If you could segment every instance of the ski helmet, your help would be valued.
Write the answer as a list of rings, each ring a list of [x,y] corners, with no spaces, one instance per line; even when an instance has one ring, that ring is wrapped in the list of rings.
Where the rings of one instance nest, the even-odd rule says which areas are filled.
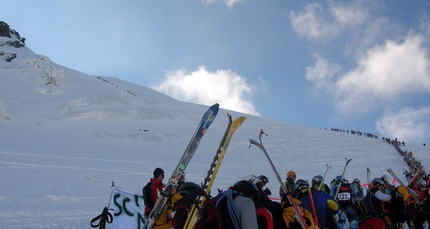
[[[300,179],[296,181],[293,188],[294,195],[296,198],[300,198],[300,196],[308,191],[308,187],[310,187],[307,181],[303,180],[304,179]]]
[[[358,178],[354,178],[353,181],[353,183],[358,183],[360,186],[361,182]]]
[[[269,183],[269,179],[264,175],[260,175],[258,178],[264,183],[266,184]]]
[[[232,190],[240,192],[246,196],[252,199],[258,200],[259,196],[259,190],[255,184],[251,181],[247,180],[240,180],[233,185]]]
[[[290,170],[291,171],[288,171],[286,175],[288,177],[286,178],[294,177],[295,180],[296,176],[296,173],[294,171]]]
[[[239,179],[239,181],[243,180],[247,180],[250,181],[255,184],[261,183],[263,181],[260,178],[255,175],[249,175],[245,176]]]
[[[180,186],[178,190],[180,191],[178,192],[187,192],[194,195],[195,196],[206,196],[206,192],[198,185],[192,182],[186,182]]]
[[[312,183],[318,185],[323,181],[323,176],[321,175],[317,175],[312,178]]]
[[[337,185],[338,184],[341,182],[345,184],[346,183],[347,183],[346,179],[344,177],[343,179],[341,175],[337,175],[339,176],[336,176],[335,180]]]
[[[373,179],[371,183],[373,184],[371,185],[375,185],[374,186],[379,183],[381,186],[385,187],[385,181],[384,181],[380,178],[376,178],[374,179]]]

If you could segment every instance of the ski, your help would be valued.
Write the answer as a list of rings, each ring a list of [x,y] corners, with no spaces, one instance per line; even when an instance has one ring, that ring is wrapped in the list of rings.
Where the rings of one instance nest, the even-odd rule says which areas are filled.
[[[244,116],[239,117],[233,121],[230,114],[227,114],[228,118],[228,125],[221,141],[205,178],[201,186],[205,191],[205,193],[209,196],[211,188],[216,177],[216,175],[220,167],[221,163],[228,148],[230,142],[235,132],[242,124],[247,118]],[[207,196],[202,196],[198,198],[197,204],[193,204],[189,211],[187,220],[184,227],[189,229],[193,228],[198,220],[201,216],[199,215],[199,211],[202,207]]]
[[[319,185],[317,190],[321,190],[321,188],[324,183],[326,176],[328,172],[331,167],[331,166],[328,165],[330,164],[326,164],[326,168],[327,167],[322,180],[320,184],[321,185]]]
[[[340,190],[342,180],[343,180],[345,173],[346,169],[348,165],[351,161],[353,159],[349,159],[345,158],[346,162],[344,167],[343,172],[340,179],[339,183],[336,190],[335,195],[334,197],[337,202],[338,198],[337,200],[338,197],[337,196]]]
[[[259,142],[255,141],[257,140],[250,139],[250,146],[253,145],[257,146],[265,155],[268,160],[271,167],[282,189],[283,195],[281,198],[285,198],[288,202],[290,204],[293,206],[295,213],[295,218],[299,224],[300,224],[303,229],[308,229],[308,227],[305,220],[302,215],[298,205],[297,205],[292,196],[288,191],[282,181],[278,172],[266,150],[263,145],[262,140],[262,136],[263,134],[267,136],[267,134],[261,128],[259,136]]]
[[[370,179],[371,176],[369,167],[368,169],[367,167],[367,182],[368,186],[367,187],[371,186],[370,185],[371,179],[370,181],[371,177]],[[369,189],[370,188],[366,189],[369,190]]]
[[[408,186],[403,183],[399,178],[393,171],[390,167],[388,170],[387,168],[387,172],[391,174],[389,175],[392,175],[395,180],[401,185],[405,187],[406,187],[409,192],[415,199],[418,204],[422,204],[422,202],[419,194],[417,193],[412,189]]]
[[[174,190],[177,185],[179,177],[182,175],[187,166],[198,147],[202,139],[210,125],[211,125],[217,114],[219,109],[219,105],[220,104],[216,103],[209,108],[203,116],[196,130],[183,154],[177,166],[173,172],[171,177],[162,194],[157,200],[153,208],[148,216],[145,220],[145,223],[143,228],[150,229],[152,228],[165,207],[170,196]]]
[[[312,187],[308,186],[308,192],[309,200],[311,207],[313,219],[316,227],[316,229],[320,229],[318,219],[313,197],[312,193],[311,188]]]

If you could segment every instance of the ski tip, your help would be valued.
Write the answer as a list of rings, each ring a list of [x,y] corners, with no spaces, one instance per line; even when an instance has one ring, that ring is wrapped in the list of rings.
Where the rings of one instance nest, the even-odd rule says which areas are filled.
[[[218,103],[214,103],[216,104],[212,105],[212,107],[217,107],[218,109],[220,105]]]
[[[240,120],[240,124],[242,124],[246,119],[246,117],[245,116],[241,116],[236,119]]]

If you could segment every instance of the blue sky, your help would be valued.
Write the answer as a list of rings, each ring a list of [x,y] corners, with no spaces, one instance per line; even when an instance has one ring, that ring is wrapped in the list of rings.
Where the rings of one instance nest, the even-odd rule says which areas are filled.
[[[430,1],[264,1],[250,0],[126,1],[105,1],[101,0],[83,1],[18,1],[2,2],[3,13],[1,19],[26,38],[26,45],[35,52],[49,57],[58,64],[92,75],[114,77],[156,89],[181,100],[208,105],[218,101],[225,108],[305,126],[363,131],[419,144],[430,142]]]

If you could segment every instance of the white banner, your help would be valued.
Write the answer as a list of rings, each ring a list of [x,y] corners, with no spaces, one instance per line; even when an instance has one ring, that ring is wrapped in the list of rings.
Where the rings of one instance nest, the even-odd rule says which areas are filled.
[[[113,224],[115,229],[120,229],[124,228],[131,229],[138,229],[143,228],[144,222],[144,211],[145,207],[143,197],[140,195],[135,194],[121,188],[114,186],[112,188],[113,193],[114,215],[114,220]]]

